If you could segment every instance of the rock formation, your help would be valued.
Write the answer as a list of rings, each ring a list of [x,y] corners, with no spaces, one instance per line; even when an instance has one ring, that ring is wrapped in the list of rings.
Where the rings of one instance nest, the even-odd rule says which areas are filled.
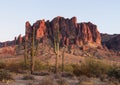
[[[55,18],[51,21],[39,20],[36,22],[31,26],[29,22],[27,20],[26,25],[26,33],[25,31],[26,40],[29,40],[31,38],[33,27],[35,30],[35,38],[39,40],[40,39],[45,37],[50,38],[53,42],[55,34],[57,33],[57,29],[59,29],[60,41],[62,46],[67,45],[67,46],[70,45],[75,44],[79,46],[87,45],[94,46],[101,46],[101,37],[99,31],[97,30],[97,26],[91,23],[92,22],[84,23],[86,22],[81,23],[77,23],[77,18],[75,17],[70,18],[72,19],[66,19],[62,17],[59,16]]]

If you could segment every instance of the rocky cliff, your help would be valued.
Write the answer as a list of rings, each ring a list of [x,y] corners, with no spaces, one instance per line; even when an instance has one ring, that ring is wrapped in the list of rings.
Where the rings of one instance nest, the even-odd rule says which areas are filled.
[[[67,46],[70,45],[75,44],[79,46],[87,45],[96,47],[97,46],[101,46],[101,37],[96,25],[92,24],[91,22],[85,23],[86,22],[78,23],[77,22],[77,18],[75,17],[73,17],[70,19],[58,16],[58,17],[55,18],[51,21],[40,20],[36,21],[32,26],[27,20],[25,27],[26,27],[25,38],[27,40],[31,39],[31,37],[33,29],[35,29],[35,37],[37,40],[41,40],[40,39],[45,37],[51,39],[51,41],[54,41],[54,37],[57,32],[57,30],[59,30],[59,34],[60,42],[62,46],[67,45]]]

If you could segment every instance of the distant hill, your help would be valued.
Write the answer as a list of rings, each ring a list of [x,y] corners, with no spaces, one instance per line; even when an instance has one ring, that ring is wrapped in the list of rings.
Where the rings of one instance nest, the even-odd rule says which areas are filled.
[[[102,42],[104,44],[108,47],[108,49],[120,51],[120,34],[108,35],[110,34],[101,34]]]

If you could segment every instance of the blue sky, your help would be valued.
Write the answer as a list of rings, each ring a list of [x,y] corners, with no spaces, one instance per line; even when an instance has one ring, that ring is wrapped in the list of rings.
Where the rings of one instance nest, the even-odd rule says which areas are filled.
[[[110,33],[108,34],[120,33],[120,0],[0,0],[0,41],[12,40],[14,37],[19,35],[20,34],[24,35],[25,27],[25,22],[28,21],[32,24],[37,20],[43,19],[48,20],[48,19],[51,20],[55,17],[58,16],[62,16],[66,18],[70,18],[74,16],[78,17],[77,18],[77,22],[87,22],[89,21],[97,25],[98,26],[98,30],[103,33]]]

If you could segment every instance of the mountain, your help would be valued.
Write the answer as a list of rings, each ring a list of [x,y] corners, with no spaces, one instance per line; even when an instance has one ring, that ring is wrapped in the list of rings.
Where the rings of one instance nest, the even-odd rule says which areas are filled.
[[[113,35],[100,33],[96,25],[90,22],[84,22],[78,23],[76,17],[72,17],[71,19],[59,16],[57,17],[56,17],[50,21],[49,20],[45,21],[43,18],[43,20],[39,20],[34,23],[32,26],[28,20],[25,24],[25,34],[23,37],[21,34],[12,41],[3,42],[0,43],[0,47],[9,46],[13,46],[17,44],[24,43],[26,39],[27,41],[31,40],[32,38],[33,29],[35,29],[35,36],[34,36],[37,41],[44,43],[44,42],[48,42],[47,40],[49,39],[52,44],[54,43],[56,34],[58,33],[59,35],[60,43],[61,46],[71,46],[76,45],[80,47],[84,50],[85,50],[92,47],[93,48],[97,48],[97,47],[109,49],[116,51],[120,51],[120,34],[115,34]],[[59,29],[59,33],[58,32]]]
[[[102,44],[106,45],[108,49],[119,51],[120,51],[120,34],[108,35],[110,34],[101,34],[102,42]]]
[[[77,18],[75,17],[73,17],[70,19],[58,16],[58,17],[55,18],[51,21],[39,20],[32,25],[27,21],[26,24],[26,31],[25,35],[28,40],[32,37],[31,36],[33,29],[35,29],[35,38],[39,40],[40,39],[42,39],[49,38],[53,43],[54,39],[55,35],[56,37],[57,31],[58,29],[59,31],[59,36],[61,45],[64,46],[66,45],[67,46],[75,44],[75,45],[82,46],[86,45],[92,47],[90,46],[94,47],[101,46],[101,37],[96,25],[95,25],[90,22],[86,23],[87,22],[77,23]]]
[[[31,26],[30,22],[28,21],[25,23],[25,35],[24,35],[23,36],[20,34],[19,36],[14,38],[14,40],[0,43],[0,46],[4,48],[0,48],[0,56],[12,56],[15,55],[17,57],[17,56],[22,56],[23,58],[25,51],[26,50],[27,53],[29,57],[31,55],[31,47],[32,45],[31,45],[32,43],[31,43],[34,37],[35,42],[34,42],[35,45],[34,48],[36,53],[36,56],[39,57],[41,60],[46,61],[48,59],[49,60],[50,59],[51,62],[53,62],[54,59],[54,60],[56,55],[55,55],[55,52],[54,52],[55,43],[54,42],[56,42],[56,40],[60,41],[60,55],[63,55],[61,54],[63,52],[63,49],[65,54],[66,55],[68,56],[69,63],[73,62],[76,63],[76,60],[77,60],[77,64],[80,61],[79,59],[77,60],[78,57],[78,55],[79,57],[94,57],[94,58],[97,58],[102,60],[102,59],[111,60],[116,62],[119,62],[120,61],[120,34],[114,34],[115,35],[103,34],[103,33],[101,33],[98,31],[97,25],[94,24],[90,22],[81,22],[81,23],[79,23],[77,22],[77,18],[76,17],[73,17],[70,20],[69,18],[60,17],[60,16],[56,17],[50,21],[49,20],[46,21],[44,19],[43,20],[38,20],[34,23]],[[74,58],[71,57],[71,59],[69,59],[69,56],[74,56]],[[59,36],[59,38],[56,38],[56,36]],[[76,59],[74,62],[74,58]],[[34,35],[33,35],[33,32],[34,32]]]

